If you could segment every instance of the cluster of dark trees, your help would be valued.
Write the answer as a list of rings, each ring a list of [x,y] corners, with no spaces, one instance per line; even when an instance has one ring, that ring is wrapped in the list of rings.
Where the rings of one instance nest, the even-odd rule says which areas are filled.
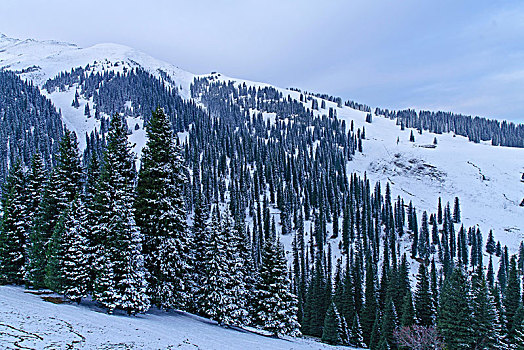
[[[32,155],[36,152],[40,153],[47,168],[52,165],[52,156],[56,150],[58,141],[63,134],[61,117],[51,102],[42,95],[37,87],[20,79],[14,72],[0,70],[0,184],[4,181],[11,166],[18,158],[24,167],[30,165]]]
[[[173,81],[163,73],[164,78],[158,79],[150,73],[139,67],[128,69],[124,67],[124,73],[116,72],[112,69],[96,70],[91,66],[73,68],[70,72],[63,72],[46,82],[43,86],[48,92],[61,91],[73,87],[77,89],[72,105],[79,108],[78,99],[81,95],[86,100],[92,101],[92,105],[84,110],[86,116],[92,116],[98,119],[105,115],[110,115],[117,113],[136,117],[141,116],[147,121],[152,111],[161,105],[167,115],[169,115],[175,131],[180,132],[187,130],[190,124],[196,119],[204,118],[204,112],[190,101],[184,101],[178,93]]]
[[[511,122],[497,120],[480,117],[474,117],[448,112],[416,111],[412,109],[393,111],[376,108],[374,114],[397,120],[397,124],[403,127],[418,129],[420,133],[424,130],[439,134],[450,132],[466,137],[471,141],[477,143],[484,141],[490,141],[493,146],[524,147],[524,124],[515,124]]]
[[[49,174],[44,170],[40,156],[36,153],[31,169],[25,174],[19,162],[14,164],[4,186],[2,201],[2,218],[0,234],[0,282],[24,284],[34,288],[48,288],[77,303],[89,294],[110,312],[121,309],[129,314],[146,311],[151,304],[164,309],[178,308],[199,314],[227,324],[258,326],[276,335],[297,333],[296,298],[290,291],[286,259],[282,246],[276,237],[265,240],[258,269],[253,269],[252,254],[243,217],[232,217],[228,209],[217,203],[213,204],[200,194],[196,203],[192,227],[188,227],[183,188],[187,180],[180,147],[176,145],[171,124],[162,110],[156,110],[148,124],[148,142],[144,149],[138,174],[135,170],[135,160],[122,118],[116,114],[111,120],[102,160],[93,155],[87,164],[82,164],[75,134],[67,130],[60,143],[56,166]]]

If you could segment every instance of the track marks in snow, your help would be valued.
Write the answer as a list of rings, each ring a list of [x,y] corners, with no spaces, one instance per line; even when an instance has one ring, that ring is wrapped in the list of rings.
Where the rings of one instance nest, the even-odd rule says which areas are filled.
[[[22,329],[17,328],[8,324],[0,323],[0,343],[6,340],[7,344],[5,345],[11,344],[15,347],[12,349],[34,349],[31,347],[27,347],[21,344],[27,341],[42,340],[44,339],[42,337],[35,333],[28,332]]]

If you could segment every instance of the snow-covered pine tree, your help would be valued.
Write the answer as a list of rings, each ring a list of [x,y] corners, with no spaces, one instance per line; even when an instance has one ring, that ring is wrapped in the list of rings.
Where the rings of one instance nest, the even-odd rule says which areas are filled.
[[[86,212],[84,203],[79,198],[73,202],[67,219],[65,223],[66,229],[64,240],[63,239],[64,247],[63,274],[64,278],[63,293],[65,297],[73,301],[79,302],[87,294],[89,279],[89,263],[91,260],[86,237],[88,231],[86,225]]]
[[[262,264],[260,270],[260,276],[256,286],[255,315],[257,325],[275,335],[298,335],[297,308],[297,304],[296,297],[290,293],[289,288],[290,283],[287,271],[287,262],[284,253],[283,245],[277,240],[266,240],[262,256]]]
[[[510,261],[509,268],[509,272],[507,276],[507,285],[504,292],[503,297],[503,304],[504,306],[507,330],[509,331],[513,328],[513,324],[514,318],[519,308],[522,304],[520,284],[521,284],[517,269],[515,256],[512,256]]]
[[[2,193],[1,205],[3,214],[0,229],[0,283],[14,283],[19,284],[23,282],[25,271],[25,241],[27,232],[29,225],[27,221],[27,201],[25,189],[25,178],[20,161],[16,161],[11,168],[3,188]]]
[[[80,194],[82,187],[82,180],[83,174],[77,138],[75,133],[66,129],[60,143],[58,161],[56,168],[56,177],[58,189],[57,196],[57,205],[60,215],[65,209],[69,209],[69,207],[75,198]]]
[[[146,311],[149,306],[149,300],[146,293],[147,284],[145,278],[145,271],[142,253],[142,239],[139,229],[135,226],[133,203],[134,203],[135,157],[131,151],[131,146],[127,139],[127,131],[120,116],[116,115],[111,119],[101,176],[96,197],[97,207],[99,211],[95,234],[105,239],[97,253],[97,265],[98,273],[95,280],[94,291],[94,297],[111,312],[115,309],[121,309],[130,314]]]
[[[495,253],[496,249],[496,244],[493,236],[493,232],[494,231],[490,230],[486,244],[486,252],[491,255],[492,255]]]
[[[27,251],[26,274],[25,278],[28,284],[38,288],[44,286],[45,258],[45,254],[44,247],[45,243],[42,238],[43,238],[35,228],[35,220],[37,217],[37,212],[41,202],[44,190],[46,179],[46,174],[40,153],[35,153],[33,157],[31,169],[27,177],[27,184],[28,206],[27,214],[30,225],[29,228],[27,244]]]
[[[74,133],[66,129],[60,142],[58,162],[55,171],[53,179],[56,179],[56,208],[47,208],[51,214],[56,210],[58,211],[59,219],[47,244],[46,252],[45,283],[48,288],[58,293],[64,292],[64,263],[67,249],[66,244],[66,238],[71,225],[70,221],[72,216],[71,209],[72,202],[80,195],[81,189],[82,170],[77,141]]]
[[[194,204],[194,211],[192,233],[193,236],[191,241],[192,245],[191,253],[192,252],[191,266],[192,272],[192,282],[191,305],[187,305],[189,310],[195,312],[199,312],[199,302],[202,301],[199,294],[204,282],[206,267],[205,263],[206,253],[206,244],[208,240],[209,231],[210,227],[209,222],[209,207],[199,190],[195,193]]]
[[[390,295],[385,302],[385,308],[383,312],[380,329],[380,338],[379,345],[378,349],[389,348],[394,347],[396,344],[393,333],[397,326],[397,316],[394,304]]]
[[[135,214],[136,222],[143,235],[143,253],[147,272],[148,294],[152,303],[161,308],[185,308],[189,302],[190,283],[189,254],[189,241],[184,198],[184,187],[187,181],[184,169],[184,164],[179,147],[175,145],[172,126],[168,118],[162,109],[158,108],[153,114],[147,125],[147,132],[148,140],[143,150],[136,191],[135,208]]]
[[[224,302],[227,298],[226,286],[228,277],[228,264],[226,252],[227,239],[223,234],[223,225],[218,205],[213,208],[212,216],[204,245],[203,267],[205,269],[199,284],[198,301],[198,309],[200,314],[213,319],[221,323],[224,322],[226,311],[226,306]]]
[[[372,333],[372,329],[376,321],[377,310],[378,306],[376,294],[376,277],[375,272],[371,258],[368,258],[366,262],[365,297],[365,301],[363,310],[361,316],[361,321],[363,333],[364,341],[369,347],[371,341],[370,337]]]
[[[45,277],[44,282],[46,287],[57,293],[62,293],[64,284],[63,267],[65,248],[64,240],[67,230],[66,223],[69,219],[69,210],[65,210],[60,217],[55,227],[52,235],[47,245],[47,249],[46,253],[47,261],[45,267]]]
[[[83,196],[85,211],[84,226],[86,230],[87,258],[88,274],[88,292],[92,292],[94,282],[97,272],[97,258],[103,250],[103,246],[104,238],[97,235],[96,227],[100,211],[97,205],[96,197],[98,185],[100,178],[100,163],[97,154],[94,152],[90,154],[87,164]]]
[[[458,197],[455,197],[454,201],[453,220],[454,223],[459,223],[461,220],[460,208],[459,199]]]
[[[31,284],[36,287],[42,287],[46,284],[44,274],[48,274],[47,269],[48,255],[54,248],[49,247],[52,237],[55,233],[56,226],[64,211],[69,209],[72,201],[80,194],[81,188],[82,171],[76,135],[72,132],[66,129],[64,135],[60,141],[57,165],[48,179],[44,188],[44,192],[40,201],[39,206],[32,225],[30,239],[31,245],[29,250],[30,258],[30,263],[28,279]],[[52,278],[46,277],[51,282]]]
[[[251,240],[245,226],[244,215],[241,211],[235,215],[233,226],[231,229],[230,244],[233,248],[231,252],[234,258],[230,265],[232,268],[232,274],[236,278],[233,280],[235,292],[233,296],[236,300],[238,306],[231,316],[235,323],[246,325],[252,322],[251,317],[253,310],[253,305],[254,291],[256,279],[256,270],[254,267],[251,251],[252,252]]]
[[[242,240],[239,236],[238,232],[233,225],[228,211],[226,211],[223,219],[222,234],[226,239],[226,259],[228,266],[228,270],[225,279],[225,298],[224,302],[225,306],[224,318],[223,322],[227,324],[234,324],[241,325],[247,323],[248,314],[248,305],[249,291],[246,287],[246,271],[243,266],[244,262],[244,258],[239,255],[239,245],[243,244]]]
[[[417,251],[420,258],[424,261],[428,261],[430,252],[430,237],[427,212],[424,210],[422,217],[422,221],[421,225],[420,234],[418,238],[418,247]]]
[[[88,264],[89,258],[86,239],[85,216],[85,209],[84,205],[80,199],[75,199],[68,209],[64,210],[56,226],[50,242],[48,245],[48,262],[46,266],[46,272],[45,281],[47,286],[54,291],[62,294],[67,298],[78,303],[86,295],[88,283]]]

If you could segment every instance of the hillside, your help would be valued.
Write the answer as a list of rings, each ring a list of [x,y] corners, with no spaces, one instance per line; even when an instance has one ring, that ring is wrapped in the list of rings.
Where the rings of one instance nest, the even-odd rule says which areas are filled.
[[[52,298],[53,294],[35,294],[18,287],[0,286],[0,343],[3,349],[42,349],[46,348],[59,349],[207,349],[255,349],[268,350],[293,349],[297,350],[316,349],[352,349],[347,347],[333,347],[309,339],[277,339],[250,331],[238,329],[229,329],[219,326],[213,321],[182,312],[165,312],[153,310],[144,315],[133,317],[122,315],[108,315],[92,303],[86,302],[81,305],[71,304],[59,304],[49,301],[44,301],[43,298]]]

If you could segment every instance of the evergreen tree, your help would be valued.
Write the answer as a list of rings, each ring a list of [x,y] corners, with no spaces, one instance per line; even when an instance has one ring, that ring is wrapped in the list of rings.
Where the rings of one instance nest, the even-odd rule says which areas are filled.
[[[494,231],[490,230],[486,244],[486,252],[491,255],[493,255],[496,251],[496,244],[493,236],[493,232]]]
[[[425,261],[429,259],[430,249],[429,238],[430,238],[427,213],[424,211],[422,216],[422,220],[420,234],[418,238],[418,253],[419,257]]]
[[[99,180],[100,182],[100,166],[98,157],[96,153],[92,153],[90,157],[87,167],[84,191],[82,197],[85,209],[84,225],[86,237],[87,250],[88,282],[88,292],[92,292],[97,272],[97,259],[100,255],[98,253],[104,250],[103,245],[106,237],[99,236],[97,230],[98,216],[100,212],[96,199]]]
[[[403,305],[401,320],[401,325],[405,327],[409,327],[415,324],[415,312],[412,299],[411,292],[406,294]]]
[[[124,310],[129,314],[146,311],[149,306],[146,290],[145,271],[141,245],[142,239],[140,232],[135,225],[133,205],[134,201],[135,163],[135,158],[131,151],[131,146],[127,139],[127,131],[120,116],[115,115],[111,120],[100,180],[96,197],[96,204],[99,211],[95,234],[99,237],[103,237],[103,242],[97,254],[97,267],[98,273],[95,280],[94,297],[111,312],[116,308]]]
[[[386,301],[384,313],[382,317],[382,321],[380,329],[380,334],[381,338],[379,343],[383,343],[382,347],[387,344],[388,348],[396,348],[396,342],[394,338],[393,333],[397,326],[397,317],[393,301],[391,297],[388,297],[387,301]],[[379,345],[379,349],[381,348]]]
[[[469,291],[468,282],[461,266],[454,268],[451,274],[445,281],[440,296],[437,324],[438,329],[448,349],[470,349],[474,340],[474,336],[472,324],[472,317],[469,296]]]
[[[517,263],[518,269],[521,274],[524,274],[524,242],[521,242],[519,246],[518,260]]]
[[[312,276],[307,293],[305,308],[305,322],[306,328],[303,333],[319,337],[322,337],[322,330],[326,313],[329,306],[331,295],[326,293],[328,290],[327,285],[330,281],[326,281],[325,271],[323,262],[324,260],[321,252],[317,250],[317,256],[315,259],[315,265],[313,271],[311,272]]]
[[[455,223],[459,223],[461,220],[460,209],[459,198],[457,197],[455,197],[454,203],[453,218],[453,222]]]
[[[57,163],[46,183],[33,223],[30,236],[30,247],[29,251],[30,259],[28,279],[36,288],[46,285],[45,278],[51,283],[55,272],[47,272],[56,270],[56,266],[47,269],[47,264],[50,257],[46,254],[54,252],[60,246],[60,242],[54,242],[55,247],[49,247],[53,236],[59,240],[60,231],[64,227],[56,227],[64,212],[69,209],[71,204],[80,194],[82,187],[82,170],[76,134],[66,129],[60,142]],[[59,288],[57,284],[54,288]]]
[[[200,290],[206,281],[207,245],[209,238],[210,231],[209,216],[209,206],[199,192],[195,200],[195,206],[192,231],[193,237],[192,241],[193,245],[193,254],[191,267],[192,267],[193,292],[192,295],[193,299],[191,307],[189,309],[198,313],[201,307],[199,304],[202,300],[200,298]]]
[[[228,268],[226,276],[225,290],[226,292],[223,302],[226,306],[224,318],[224,323],[241,325],[247,323],[248,313],[248,307],[249,291],[246,284],[247,279],[245,275],[246,271],[244,268],[245,261],[244,256],[240,256],[240,251],[239,247],[244,243],[239,234],[238,228],[233,227],[229,214],[226,211],[226,216],[224,222],[222,235],[226,238],[226,259]]]
[[[81,200],[75,200],[72,205],[70,211],[66,211],[64,215],[64,225],[66,230],[63,241],[64,247],[64,256],[62,269],[63,279],[63,293],[66,298],[78,302],[87,295],[87,291],[89,282],[89,268],[90,254],[87,243],[86,212],[85,207]]]
[[[490,254],[490,259],[488,265],[486,276],[487,283],[489,288],[492,289],[494,288],[494,273],[492,259],[491,255]]]
[[[335,305],[332,301],[326,313],[326,316],[324,322],[322,337],[322,341],[329,344],[334,345],[340,345],[344,344],[343,337],[344,331],[341,318]]]
[[[205,269],[199,284],[199,297],[198,306],[200,314],[213,319],[221,323],[225,321],[226,307],[223,301],[227,299],[227,291],[226,289],[228,269],[228,264],[226,252],[227,247],[227,237],[224,236],[223,224],[218,207],[217,205],[213,210],[212,216],[205,239],[204,246],[203,267]]]
[[[84,225],[85,215],[85,211],[83,205],[80,200],[75,200],[69,209],[64,210],[56,226],[54,232],[48,245],[48,261],[46,267],[45,283],[48,288],[74,301],[79,302],[86,294],[88,282],[88,269],[87,265],[88,257],[87,246],[85,236],[86,230]]]
[[[265,244],[263,253],[259,279],[256,285],[255,316],[255,321],[261,328],[269,331],[275,335],[298,335],[298,325],[296,317],[297,308],[296,305],[296,297],[289,292],[289,280],[287,276],[287,264],[282,245],[277,241],[268,240]]]
[[[426,266],[422,262],[419,267],[417,278],[417,288],[414,296],[415,304],[416,324],[427,327],[433,325],[434,319],[433,321],[434,315],[433,302],[430,290],[429,280]]]
[[[41,202],[46,178],[43,162],[39,152],[34,154],[32,161],[32,165],[27,180],[27,192],[28,202],[27,219],[30,224],[28,234],[27,246],[26,279],[27,283],[37,287],[42,287],[44,284],[45,255],[44,248],[44,243],[41,236],[35,229],[35,220],[37,216],[37,212]]]
[[[489,292],[488,287],[481,268],[479,266],[473,276],[471,283],[471,305],[473,328],[473,332],[474,340],[473,345],[475,349],[495,349],[499,346],[500,330],[500,326],[498,323],[497,315],[493,298]]]
[[[509,273],[507,279],[507,286],[505,290],[503,301],[505,311],[506,325],[508,331],[512,330],[513,324],[513,320],[516,314],[518,309],[522,304],[520,292],[520,283],[517,270],[515,256],[512,256],[510,262]]]
[[[374,325],[377,312],[376,282],[375,274],[371,259],[368,259],[366,265],[366,272],[365,295],[365,300],[364,307],[362,313],[361,319],[363,334],[364,342],[370,346],[371,335],[373,330],[373,325]]]
[[[18,160],[10,170],[9,175],[3,187],[1,205],[3,214],[0,227],[0,283],[14,283],[19,284],[23,282],[25,270],[25,240],[29,224],[27,221],[27,204],[24,181],[25,183],[24,174],[20,163]]]
[[[439,225],[441,225],[443,221],[442,203],[441,198],[440,196],[438,200],[437,217],[437,221]]]
[[[143,150],[136,191],[135,208],[135,220],[143,236],[142,248],[144,257],[144,262],[147,272],[148,294],[152,302],[160,308],[184,307],[188,302],[190,281],[189,266],[189,239],[186,221],[185,204],[183,192],[186,181],[183,162],[179,147],[175,145],[171,123],[162,109],[157,109],[153,114],[147,125],[147,142]]]

